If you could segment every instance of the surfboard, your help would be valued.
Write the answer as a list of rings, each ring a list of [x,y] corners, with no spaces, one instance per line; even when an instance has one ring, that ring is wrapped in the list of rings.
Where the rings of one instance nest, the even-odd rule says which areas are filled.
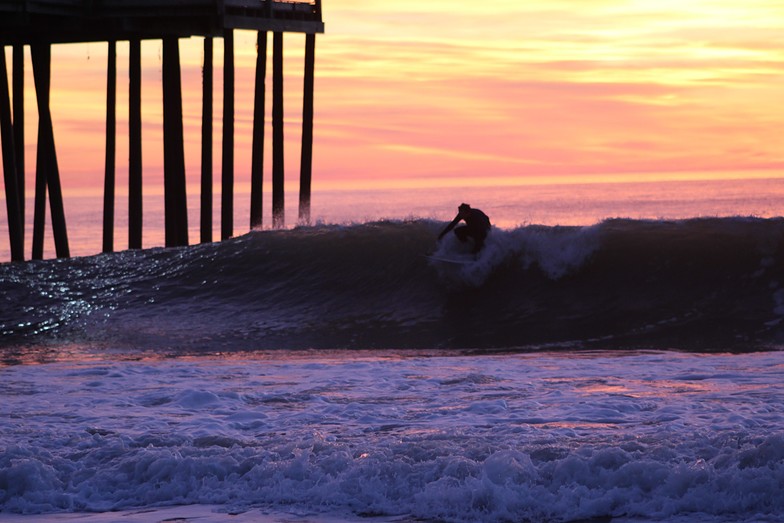
[[[472,256],[467,256],[447,257],[431,255],[424,256],[428,259],[436,262],[453,264],[460,265],[464,265],[472,263],[476,261]]]

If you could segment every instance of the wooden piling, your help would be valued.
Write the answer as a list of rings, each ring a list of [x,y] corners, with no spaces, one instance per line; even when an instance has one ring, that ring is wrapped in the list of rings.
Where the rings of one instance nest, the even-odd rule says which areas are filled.
[[[34,190],[34,214],[33,225],[32,248],[31,258],[34,260],[39,260],[43,259],[44,236],[45,228],[46,206],[47,181],[46,178],[46,163],[47,159],[44,153],[43,142],[44,144],[43,131],[39,120],[37,135],[36,160],[35,187]]]
[[[49,96],[51,80],[51,44],[32,44],[31,51],[39,114],[39,156],[43,156],[45,169],[44,176],[49,194],[50,207],[56,255],[59,258],[66,258],[70,256],[60,180],[49,100]]]
[[[24,74],[24,45],[20,44],[16,44],[13,48],[13,129],[14,133],[15,157],[17,172],[17,187],[19,191],[19,202],[21,217],[22,228],[24,231],[25,215],[25,126],[24,103],[24,87],[25,83]],[[22,242],[24,243],[24,234]]]
[[[205,36],[204,43],[203,81],[202,103],[201,184],[200,241],[204,243],[212,242],[213,186],[213,140],[212,136],[213,130],[213,37]]]
[[[115,202],[115,166],[116,142],[116,42],[111,40],[108,44],[107,71],[106,120],[105,165],[104,196],[103,223],[103,253],[109,253],[114,251],[114,224]]]
[[[233,234],[234,151],[234,43],[233,32],[230,28],[224,35],[224,53],[223,76],[224,80],[223,91],[223,136],[222,169],[221,218],[221,240],[229,239]]]
[[[299,223],[310,223],[311,180],[312,176],[313,121],[315,52],[315,34],[306,34],[304,72],[302,127],[299,202]]]
[[[14,131],[11,119],[11,105],[8,87],[8,78],[4,48],[0,45],[0,140],[2,144],[4,180],[10,246],[12,261],[24,261],[23,228],[22,213],[19,201],[20,192],[18,184]]]
[[[267,37],[267,31],[259,31],[257,35],[257,51],[255,81],[254,108],[252,139],[251,190],[250,215],[250,229],[262,227],[263,221],[263,175],[265,122],[266,74]]]
[[[187,214],[182,111],[182,96],[179,51],[179,41],[177,37],[164,37],[163,42],[163,55],[162,59],[163,79],[164,153],[165,242],[167,247],[176,246],[184,246],[188,244]]]
[[[284,120],[283,97],[283,32],[273,32],[273,80],[272,119],[273,135],[272,182],[272,199],[273,227],[278,228],[285,226],[284,203]]]
[[[142,248],[143,203],[142,198],[142,139],[141,116],[141,43],[139,39],[129,41],[129,156],[128,179],[128,247],[133,250]]]

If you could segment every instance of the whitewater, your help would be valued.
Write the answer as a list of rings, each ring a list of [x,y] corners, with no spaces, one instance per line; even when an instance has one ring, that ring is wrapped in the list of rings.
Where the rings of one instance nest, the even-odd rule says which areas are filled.
[[[219,243],[80,256],[71,259],[0,264],[0,522],[62,521],[339,522],[729,522],[784,522],[784,322],[784,219],[773,216],[619,217],[575,223],[516,223],[502,209],[515,203],[498,196],[490,214],[497,217],[484,250],[467,265],[443,264],[426,256],[465,256],[467,247],[450,235],[439,245],[434,240],[446,222],[432,217],[376,218],[250,232]]]
[[[261,517],[271,512],[314,522],[323,514],[353,521],[372,516],[403,521],[784,521],[784,391],[780,385],[784,362],[779,353],[702,355],[666,352],[505,354],[484,356],[383,353],[332,354],[315,352],[281,355],[274,353],[189,359],[59,363],[8,367],[2,370],[2,446],[0,485],[4,513],[94,512],[200,504],[231,521],[230,513]]]

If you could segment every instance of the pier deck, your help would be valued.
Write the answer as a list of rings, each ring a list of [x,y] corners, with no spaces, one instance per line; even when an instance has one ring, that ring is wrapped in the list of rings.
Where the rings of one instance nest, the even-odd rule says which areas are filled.
[[[236,29],[279,32],[324,33],[320,1],[242,0],[0,0],[0,45],[80,42],[143,39],[160,39],[165,36],[222,36],[226,30]]]

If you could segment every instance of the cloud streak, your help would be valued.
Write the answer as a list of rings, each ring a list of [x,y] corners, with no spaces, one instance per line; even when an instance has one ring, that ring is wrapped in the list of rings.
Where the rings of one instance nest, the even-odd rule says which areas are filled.
[[[314,184],[370,185],[391,180],[409,181],[484,176],[517,179],[623,173],[717,172],[766,170],[777,176],[784,172],[784,106],[779,102],[784,82],[784,6],[774,0],[723,1],[621,0],[476,1],[434,1],[324,0],[327,34],[317,37]],[[63,46],[55,51],[53,94],[54,123],[65,188],[101,184],[106,50],[101,44]],[[255,34],[238,31],[236,38],[237,98],[237,182],[249,182]],[[144,42],[143,51],[145,146],[145,176],[158,183],[162,169],[160,78],[160,42]],[[181,40],[185,111],[186,159],[189,181],[198,184],[201,96],[201,38]],[[286,172],[294,184],[298,176],[303,36],[286,35]],[[221,40],[215,40],[215,180],[220,175]],[[127,44],[119,44],[119,131],[126,132]],[[33,81],[28,67],[28,145],[35,142]],[[128,156],[122,135],[118,142],[118,159]],[[29,168],[34,170],[34,152],[28,147]],[[126,166],[118,162],[121,177]]]

